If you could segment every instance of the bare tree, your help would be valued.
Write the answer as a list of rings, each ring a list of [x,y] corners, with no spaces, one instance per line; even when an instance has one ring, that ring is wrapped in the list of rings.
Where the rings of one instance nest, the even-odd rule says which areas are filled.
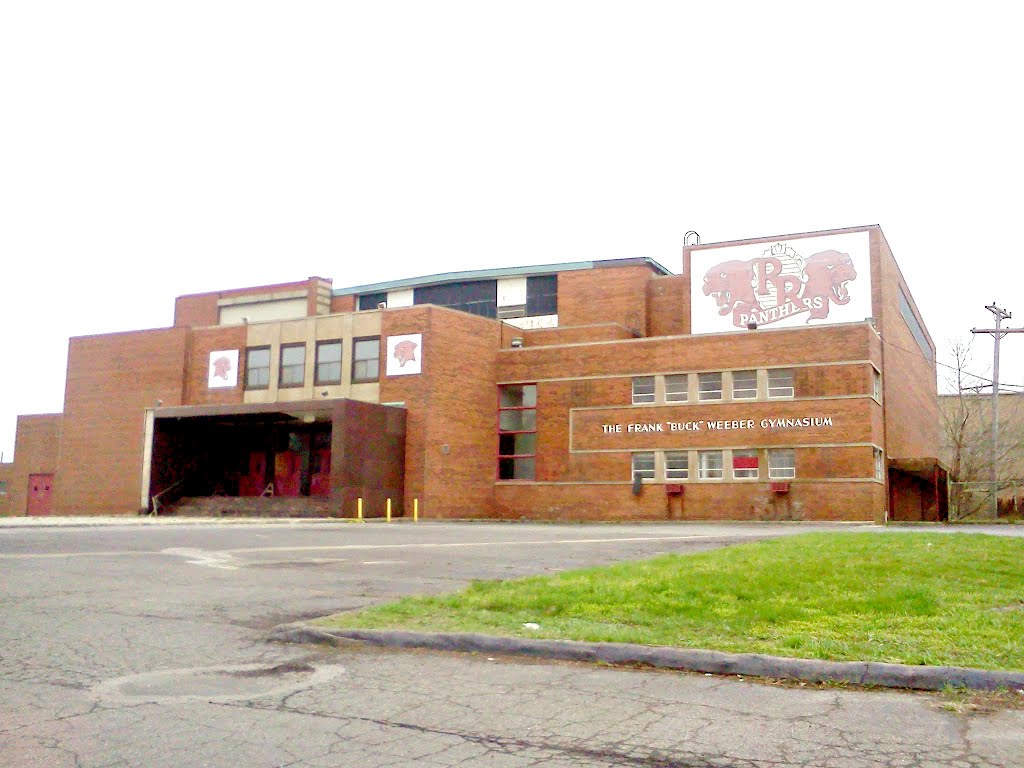
[[[940,399],[940,411],[944,456],[950,467],[950,477],[953,482],[950,496],[951,514],[961,518],[976,514],[984,509],[990,497],[989,481],[992,465],[990,380],[967,371],[971,358],[971,342],[958,341],[952,344],[950,373],[945,380],[947,392]],[[1000,395],[1000,437],[995,457],[996,478],[1003,501],[1000,507],[1017,509],[1018,485],[1024,493],[1024,394],[1002,391]]]

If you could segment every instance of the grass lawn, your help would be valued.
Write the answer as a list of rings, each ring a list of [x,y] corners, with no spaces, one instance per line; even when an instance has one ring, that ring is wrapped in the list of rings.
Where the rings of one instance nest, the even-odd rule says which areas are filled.
[[[981,535],[852,532],[798,535],[689,555],[669,555],[650,560],[509,581],[482,581],[456,594],[416,598],[322,619],[319,623],[335,627],[387,628],[440,632],[469,632],[575,640],[624,642],[840,660],[864,660],[931,665],[950,665],[1024,671],[1024,539]],[[529,621],[540,625],[539,629],[523,628]]]

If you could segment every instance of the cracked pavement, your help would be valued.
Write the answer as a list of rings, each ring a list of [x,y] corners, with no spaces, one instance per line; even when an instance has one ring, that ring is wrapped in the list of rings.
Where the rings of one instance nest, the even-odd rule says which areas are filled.
[[[810,530],[811,526],[675,525],[579,526],[443,524],[206,525],[202,526],[0,530],[0,766],[20,767],[211,766],[617,766],[697,768],[881,768],[1024,766],[1024,711],[1004,710],[967,716],[946,711],[941,698],[923,694],[773,686],[730,678],[515,659],[350,646],[334,649],[266,643],[266,630],[279,623],[356,607],[403,594],[453,590],[476,578],[507,578]],[[835,530],[861,536],[848,525]]]

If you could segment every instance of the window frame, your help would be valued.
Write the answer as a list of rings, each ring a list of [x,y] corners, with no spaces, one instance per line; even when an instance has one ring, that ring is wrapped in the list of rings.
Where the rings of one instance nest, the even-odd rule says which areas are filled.
[[[664,473],[666,481],[674,481],[689,480],[689,450],[665,450],[663,454],[664,464]],[[672,468],[671,463],[674,461],[680,461],[672,457],[680,457],[685,466]]]
[[[272,353],[270,345],[260,345],[246,348],[245,364],[246,368],[244,390],[270,390]],[[250,360],[253,352],[267,352],[267,362],[266,366],[252,367]],[[266,384],[260,385],[253,385],[250,380],[251,371],[266,370]]]
[[[720,372],[703,372],[698,374],[698,402],[715,402],[723,400],[723,374]],[[717,377],[718,388],[705,390],[702,385],[707,378],[709,378]],[[709,396],[705,398],[705,394],[713,395],[717,393],[716,397]]]
[[[795,373],[793,368],[775,368],[767,370],[767,393],[768,399],[791,399],[795,397]],[[772,384],[773,374],[780,374],[783,373],[788,373],[789,384],[781,386]],[[778,393],[779,389],[788,392]]]
[[[725,466],[724,457],[724,451],[721,449],[711,449],[707,450],[698,450],[698,479],[704,481],[724,480],[724,470]],[[717,468],[705,466],[705,458],[711,457],[717,455],[719,464]]]
[[[632,397],[630,402],[634,405],[638,405],[655,404],[657,399],[657,390],[656,377],[652,375],[648,376],[633,376],[631,384],[631,391]],[[650,392],[642,391],[638,391],[638,386],[641,382],[645,383],[650,381]]]
[[[636,477],[639,472],[642,481],[655,481],[657,478],[657,456],[655,451],[648,451],[635,451],[631,453],[631,471],[630,478],[631,482],[635,482]],[[649,460],[649,467],[638,468],[638,464],[642,461],[645,465]]]
[[[756,449],[733,449],[731,452],[731,457],[732,479],[737,480],[746,481],[759,479],[760,457],[760,452]],[[736,468],[736,458],[754,459],[757,464],[753,467]]]
[[[779,481],[792,480],[797,476],[796,469],[796,453],[794,448],[770,448],[768,451],[768,479]],[[785,474],[779,474],[779,468],[773,460],[787,454],[793,459],[782,468]]]
[[[875,480],[884,482],[884,452],[878,447],[873,448],[874,472],[874,476]]]
[[[537,433],[537,414],[538,388],[536,383],[513,384],[499,385],[497,395],[497,431],[498,437],[496,455],[496,479],[503,482],[514,481],[536,481]],[[533,411],[532,429],[507,429],[502,427],[502,414],[510,412],[522,413],[527,411]],[[533,439],[533,453],[518,453],[517,438],[521,435],[531,435]],[[519,401],[522,405],[503,405],[503,392],[520,389]],[[527,477],[516,477],[516,471],[521,461],[531,461],[532,470]],[[513,453],[502,453],[502,437],[512,436]],[[511,476],[506,477],[502,474],[507,466],[511,466]],[[532,401],[527,395],[527,388],[532,388]]]
[[[743,369],[745,370],[733,371],[731,375],[731,396],[733,400],[754,400],[758,399],[758,373],[757,369]],[[741,389],[737,389],[737,374],[753,374],[753,387],[746,386]],[[738,394],[739,392],[748,393],[742,395]]]
[[[688,372],[681,374],[666,374],[664,378],[665,403],[679,403],[688,402],[689,376]],[[680,379],[683,385],[681,391],[670,391],[670,381],[675,381]]]
[[[343,366],[344,360],[344,343],[342,339],[327,339],[316,341],[314,368],[314,386],[336,385],[341,384],[344,370]],[[330,361],[324,364],[321,360],[321,351],[323,347],[337,345],[339,350],[339,356],[337,361]],[[337,379],[327,379],[321,377],[321,365],[336,365],[338,370]]]
[[[381,336],[365,336],[352,338],[352,357],[350,371],[350,380],[352,384],[371,383],[377,383],[380,381],[381,369]],[[376,358],[359,358],[358,353],[359,347],[361,342],[376,342]],[[371,377],[366,375],[361,376],[357,376],[357,370],[360,363],[366,363],[372,359],[376,359],[376,375]]]
[[[306,342],[296,342],[292,343],[284,343],[280,345],[279,355],[278,376],[278,388],[281,389],[304,387],[305,383]],[[292,363],[285,365],[286,350],[302,348],[302,360],[301,364]],[[301,369],[301,378],[296,382],[285,382],[285,370],[292,370],[297,368]]]

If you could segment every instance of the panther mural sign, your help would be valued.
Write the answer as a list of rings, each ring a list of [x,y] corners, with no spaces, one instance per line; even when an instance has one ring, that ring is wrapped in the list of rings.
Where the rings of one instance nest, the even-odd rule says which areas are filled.
[[[815,324],[862,321],[872,315],[869,235],[866,231],[817,237],[793,238],[771,242],[714,248],[698,248],[690,252],[692,333],[712,333],[759,327],[788,327]]]

